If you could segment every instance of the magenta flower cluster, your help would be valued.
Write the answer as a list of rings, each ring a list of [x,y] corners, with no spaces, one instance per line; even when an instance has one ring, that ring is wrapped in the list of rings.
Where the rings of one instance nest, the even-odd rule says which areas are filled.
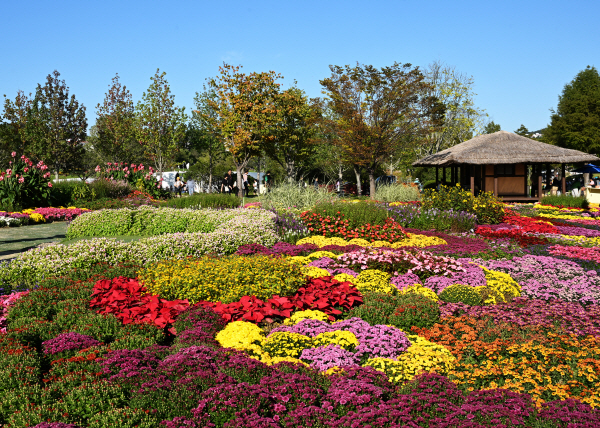
[[[43,342],[42,344],[44,351],[43,353],[52,355],[68,351],[76,351],[99,345],[102,343],[89,336],[74,332],[68,332],[66,333],[61,333],[54,338]]]
[[[313,348],[308,348],[303,350],[299,358],[306,361],[313,367],[320,371],[324,371],[334,367],[344,367],[353,366],[359,363],[359,359],[356,354],[337,345],[330,344],[330,345]]]
[[[575,301],[587,304],[600,304],[600,278],[596,271],[587,271],[575,262],[547,256],[526,255],[522,257],[516,257],[511,260],[492,260],[486,261],[480,260],[476,261],[489,269],[496,270],[507,273],[522,286],[522,295],[534,299],[550,300],[557,299],[569,302]]]
[[[355,350],[355,354],[358,359],[364,356],[373,357],[394,358],[406,350],[411,345],[406,335],[400,330],[393,327],[382,325],[377,325],[373,326],[361,319],[356,317],[330,324],[317,320],[303,320],[293,326],[279,326],[271,332],[281,331],[285,331],[297,333],[312,337],[324,332],[329,332],[342,330],[351,332],[357,337],[359,344]]]

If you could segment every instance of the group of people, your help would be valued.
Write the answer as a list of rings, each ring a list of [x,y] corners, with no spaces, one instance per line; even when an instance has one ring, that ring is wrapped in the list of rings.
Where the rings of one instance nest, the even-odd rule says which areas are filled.
[[[237,180],[230,169],[224,176],[221,184],[220,191],[222,193],[233,194],[237,194]],[[248,170],[242,170],[242,185],[243,195],[247,197],[249,195],[250,187]],[[267,190],[271,187],[272,180],[270,172],[267,172],[264,177],[264,185]],[[258,180],[253,180],[252,186],[255,194],[258,195],[259,190],[258,187]]]

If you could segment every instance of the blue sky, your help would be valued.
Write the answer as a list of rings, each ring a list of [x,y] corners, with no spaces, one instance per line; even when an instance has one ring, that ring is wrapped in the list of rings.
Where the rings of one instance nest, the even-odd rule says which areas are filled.
[[[50,1],[3,2],[0,35],[2,42],[0,73],[0,93],[13,98],[19,88],[30,93],[56,68],[79,101],[86,106],[90,127],[96,120],[96,104],[102,101],[112,78],[117,71],[137,102],[150,83],[150,78],[158,68],[166,72],[177,103],[191,109],[195,91],[201,91],[206,78],[215,76],[223,61],[244,66],[245,72],[274,70],[282,74],[290,84],[295,80],[312,97],[321,95],[319,81],[330,74],[328,66],[361,63],[382,67],[395,61],[424,67],[438,59],[475,78],[476,106],[484,109],[505,130],[514,131],[522,123],[532,131],[545,127],[564,85],[589,64],[600,68],[600,0],[570,1],[542,0],[528,1],[420,1],[408,0],[386,1],[210,1],[65,1]]]

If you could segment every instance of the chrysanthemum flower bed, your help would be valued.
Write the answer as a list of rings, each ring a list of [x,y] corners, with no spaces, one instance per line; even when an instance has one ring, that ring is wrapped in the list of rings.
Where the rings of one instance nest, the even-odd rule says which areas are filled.
[[[462,235],[402,229],[402,234],[388,240],[374,234],[366,238],[315,235],[293,244],[279,242],[263,210],[251,210],[265,225],[256,227],[233,217],[238,236],[213,253],[187,241],[169,236],[148,238],[146,253],[134,246],[116,250],[109,241],[97,241],[81,256],[69,253],[67,260],[36,249],[0,270],[0,275],[9,291],[25,284],[31,291],[0,298],[0,388],[0,424],[10,427],[301,427],[380,427],[520,426],[527,427],[600,426],[600,279],[593,251],[593,242],[571,237],[593,239],[598,220],[575,211],[567,214],[589,222],[556,224],[574,219],[545,218],[543,209],[532,218],[510,211],[502,224]],[[189,243],[173,250],[155,248],[162,242]],[[204,242],[212,232],[193,238]]]

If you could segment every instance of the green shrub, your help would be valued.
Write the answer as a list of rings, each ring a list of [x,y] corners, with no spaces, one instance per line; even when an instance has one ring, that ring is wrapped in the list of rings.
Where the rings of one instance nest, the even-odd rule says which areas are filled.
[[[54,182],[53,185],[50,196],[51,200],[53,206],[71,206],[75,200],[73,194],[76,188],[86,185],[79,181],[64,181]]]
[[[375,194],[375,200],[387,202],[404,202],[417,201],[421,199],[421,195],[417,186],[413,185],[397,184],[392,184],[390,185],[382,185],[377,187]]]
[[[121,180],[113,180],[97,179],[92,182],[88,185],[97,198],[111,198],[116,199],[124,197],[129,195],[133,190],[131,186],[127,181]]]
[[[300,266],[290,263],[283,259],[269,256],[261,256],[245,257],[233,255],[219,258],[207,256],[199,259],[171,260],[157,263],[137,273],[140,279],[151,293],[159,295],[163,298],[171,300],[178,299],[187,299],[192,303],[203,301],[230,303],[238,300],[244,296],[255,296],[261,299],[267,299],[275,295],[284,296],[292,294],[306,283]]]
[[[449,210],[466,212],[476,215],[479,224],[495,224],[500,222],[504,216],[504,204],[490,192],[482,192],[476,197],[472,195],[469,191],[463,189],[459,186],[446,186],[442,185],[439,190],[427,189],[424,191],[422,199],[422,209],[425,211],[435,209],[442,211],[449,211]]]
[[[460,284],[453,284],[453,285],[446,287],[439,295],[440,300],[450,303],[464,303],[468,305],[474,306],[478,306],[482,304],[482,300],[481,296],[474,287],[468,285]]]
[[[350,202],[318,203],[311,211],[324,216],[329,216],[333,218],[341,217],[348,221],[350,230],[367,224],[376,225],[383,225],[388,217],[388,212],[387,208],[381,204],[377,204],[370,201],[367,200],[354,203]]]
[[[584,197],[576,197],[569,195],[554,195],[556,196],[549,195],[541,198],[540,203],[543,205],[547,205],[567,207],[576,208],[589,209],[589,204],[588,200]]]
[[[324,186],[317,190],[312,186],[305,187],[300,183],[290,182],[285,182],[275,186],[273,186],[267,194],[262,197],[262,206],[267,209],[287,209],[292,208],[300,210],[307,210],[312,208],[316,205],[323,202],[331,201],[337,195],[330,193]]]
[[[190,196],[179,198],[174,198],[167,201],[160,202],[159,205],[161,206],[173,208],[189,208],[193,209],[214,208],[235,208],[240,206],[242,201],[241,199],[235,195],[206,193],[197,193]]]
[[[136,209],[122,209],[94,211],[78,217],[70,224],[66,235],[68,239],[83,237],[102,236],[153,236],[174,233],[186,232],[191,233],[201,232],[206,233],[214,231],[217,226],[241,213],[237,211],[220,211],[209,209],[196,210],[190,209],[156,208],[147,206],[143,206]]]
[[[440,312],[438,303],[422,295],[414,293],[409,293],[401,295],[392,295],[385,293],[370,293],[368,292],[364,294],[364,301],[363,305],[353,308],[346,314],[345,318],[358,317],[372,325],[380,324],[385,325],[391,325],[406,331],[410,331],[413,326],[424,328],[428,328],[432,326],[440,320]]]

